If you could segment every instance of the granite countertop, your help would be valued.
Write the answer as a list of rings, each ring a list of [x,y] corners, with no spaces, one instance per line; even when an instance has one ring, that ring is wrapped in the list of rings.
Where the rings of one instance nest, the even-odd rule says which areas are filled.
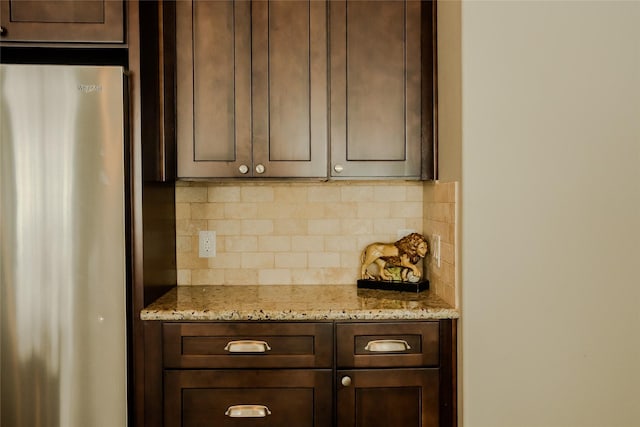
[[[426,319],[451,319],[459,317],[459,312],[430,291],[415,293],[366,289],[359,289],[354,285],[261,285],[257,286],[177,286],[141,311],[141,320],[325,320]]]

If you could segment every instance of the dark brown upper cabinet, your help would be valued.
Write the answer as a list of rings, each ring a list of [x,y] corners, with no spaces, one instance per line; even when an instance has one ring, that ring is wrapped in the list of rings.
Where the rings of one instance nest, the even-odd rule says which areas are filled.
[[[330,65],[330,118],[331,158],[330,173],[333,178],[387,177],[435,179],[435,80],[434,76],[435,40],[435,2],[395,0],[391,1],[336,1],[330,1],[329,10]]]
[[[327,1],[266,0],[262,1],[177,1],[176,6],[178,177],[183,178],[250,177],[327,177],[328,128]]]
[[[66,42],[89,43],[123,43],[125,39],[124,2],[116,0],[58,0],[54,1],[0,0],[0,42],[32,42],[37,43]]]

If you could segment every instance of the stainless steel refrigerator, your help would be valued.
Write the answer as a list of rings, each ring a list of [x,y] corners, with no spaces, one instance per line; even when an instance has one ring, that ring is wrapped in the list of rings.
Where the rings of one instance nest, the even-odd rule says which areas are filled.
[[[104,66],[4,65],[0,66],[0,346],[0,426],[5,427],[119,427],[127,425],[126,245],[125,156],[125,78],[122,67]]]

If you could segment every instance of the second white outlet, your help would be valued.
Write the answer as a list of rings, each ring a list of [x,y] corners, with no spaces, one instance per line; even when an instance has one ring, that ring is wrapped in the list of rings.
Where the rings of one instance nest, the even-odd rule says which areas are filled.
[[[210,258],[216,256],[216,231],[199,231],[199,258]]]

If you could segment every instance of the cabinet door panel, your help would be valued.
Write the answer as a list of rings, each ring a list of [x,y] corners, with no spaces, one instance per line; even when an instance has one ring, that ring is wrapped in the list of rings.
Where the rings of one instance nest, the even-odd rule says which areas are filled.
[[[264,177],[326,177],[327,157],[327,83],[326,2],[302,0],[255,1],[252,6],[253,64],[253,141],[254,163],[265,165]]]
[[[315,371],[311,370],[245,371],[205,370],[203,371],[165,371],[165,426],[181,426],[186,427],[207,426],[269,426],[280,427],[288,425],[301,426],[331,426],[331,390],[332,374],[330,370]],[[241,405],[256,407],[265,416],[243,417],[231,417],[228,409]]]
[[[385,427],[392,426],[415,427],[437,427],[439,420],[439,403],[438,399],[439,369],[382,369],[378,370],[359,370],[337,371],[337,427]],[[346,385],[342,380],[347,377],[352,381]]]
[[[124,42],[124,5],[122,1],[104,0],[58,0],[54,1],[2,0],[0,4],[0,24],[5,31],[0,41],[52,42],[103,42],[120,43]]]
[[[421,162],[421,1],[331,1],[330,5],[331,73],[331,129],[332,177],[420,177]],[[336,164],[344,168],[340,173],[335,171]]]
[[[176,5],[177,78],[178,176],[183,177],[242,176],[239,170],[240,164],[251,166],[251,16],[251,6],[249,2],[220,1],[178,1]]]

